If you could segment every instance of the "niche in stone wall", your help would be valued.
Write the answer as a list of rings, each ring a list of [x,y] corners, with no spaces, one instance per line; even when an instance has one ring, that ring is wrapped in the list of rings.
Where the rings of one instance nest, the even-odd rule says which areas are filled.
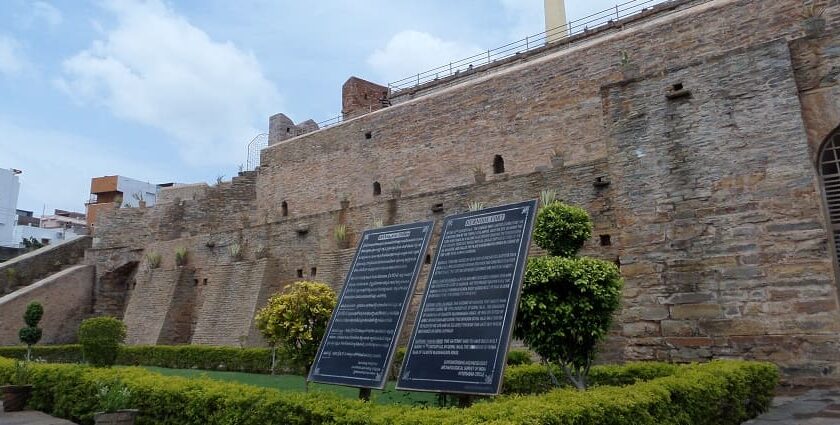
[[[495,155],[493,163],[493,170],[494,174],[500,174],[505,173],[505,165],[503,157],[500,155]]]
[[[381,184],[377,181],[376,180],[373,184],[373,194],[374,196],[378,196],[381,195]]]
[[[283,217],[287,217],[288,215],[288,205],[286,201],[283,201],[281,204],[281,213]]]

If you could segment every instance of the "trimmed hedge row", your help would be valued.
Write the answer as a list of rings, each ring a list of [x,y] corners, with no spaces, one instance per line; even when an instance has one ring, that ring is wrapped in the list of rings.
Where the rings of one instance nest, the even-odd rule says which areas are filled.
[[[270,373],[271,350],[266,348],[244,348],[192,345],[158,346],[131,346],[121,346],[115,363],[119,365],[144,366],[152,366],[181,369],[192,369],[257,373]],[[49,345],[33,346],[32,359],[52,363],[84,363],[80,345],[72,344],[70,345]],[[19,359],[25,359],[26,347],[20,346],[1,346],[0,357]],[[282,352],[278,350],[276,372],[299,372],[281,360],[285,358]]]
[[[38,364],[33,366],[35,390],[30,407],[86,424],[91,424],[91,413],[96,411],[96,386],[98,382],[119,380],[131,389],[132,404],[141,410],[141,424],[310,424],[375,425],[488,424],[499,425],[522,424],[592,425],[596,424],[669,425],[686,424],[709,425],[735,425],[755,416],[769,406],[773,389],[778,382],[778,370],[773,364],[741,361],[717,361],[705,364],[673,367],[674,374],[622,387],[600,386],[584,392],[563,388],[540,396],[504,396],[463,409],[449,409],[375,405],[319,392],[307,393],[285,392],[211,380],[167,377],[137,368],[94,369],[86,366]],[[8,379],[14,368],[13,360],[0,359],[0,384]],[[613,376],[633,375],[618,369]]]
[[[590,386],[625,386],[639,382],[672,375],[677,372],[680,366],[668,363],[650,362],[633,362],[622,365],[599,365],[592,368],[588,379]],[[503,394],[541,394],[554,389],[547,366],[540,364],[528,364],[515,367],[506,368],[503,385]],[[570,386],[561,368],[556,365],[552,365],[552,372],[562,386]]]
[[[152,366],[179,369],[192,369],[270,374],[271,350],[267,348],[244,348],[216,346],[188,345],[155,345],[149,346],[131,345],[121,347],[116,361],[117,365],[144,366]],[[75,344],[67,345],[33,345],[32,358],[50,363],[84,363],[80,345]],[[0,357],[25,360],[26,346],[0,346]],[[510,350],[508,357],[507,364],[512,366],[530,363],[530,353],[526,350]],[[277,351],[276,373],[304,373],[282,359],[286,358],[281,350]],[[405,353],[405,348],[400,348],[395,355],[392,373],[395,378]]]

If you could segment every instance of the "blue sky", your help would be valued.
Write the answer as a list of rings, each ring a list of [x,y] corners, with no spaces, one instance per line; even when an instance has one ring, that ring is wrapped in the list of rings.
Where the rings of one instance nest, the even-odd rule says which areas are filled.
[[[83,211],[91,177],[118,174],[155,183],[213,181],[220,175],[231,177],[246,160],[245,146],[252,137],[267,130],[268,116],[281,111],[296,121],[329,119],[340,112],[340,86],[352,75],[384,84],[437,65],[543,31],[543,0],[323,0],[319,2],[282,0],[90,0],[1,0],[0,5],[0,168],[22,169],[19,208],[48,212],[57,208]],[[616,0],[567,0],[567,13],[572,20],[613,6]]]

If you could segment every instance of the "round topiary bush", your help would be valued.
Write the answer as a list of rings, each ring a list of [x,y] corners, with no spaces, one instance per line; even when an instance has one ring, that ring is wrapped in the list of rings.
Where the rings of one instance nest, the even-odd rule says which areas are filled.
[[[538,257],[530,260],[526,269],[514,336],[524,341],[528,347],[549,362],[559,364],[564,370],[568,378],[579,388],[585,388],[587,376],[596,352],[597,344],[607,336],[614,312],[618,309],[621,300],[622,280],[617,267],[610,262],[589,258]]]
[[[19,338],[21,342],[27,345],[26,361],[31,360],[31,350],[33,345],[40,341],[42,334],[42,329],[37,326],[43,316],[44,312],[43,306],[37,302],[32,302],[28,304],[23,317],[26,327],[21,328],[19,331]]]
[[[120,346],[123,342],[126,336],[126,327],[121,321],[112,317],[98,317],[84,320],[81,325],[79,331],[79,342],[82,347],[82,351],[84,359],[93,366],[102,367],[112,366],[116,360]]]
[[[555,256],[570,257],[575,255],[592,235],[593,225],[588,213],[584,209],[566,204],[559,201],[554,201],[542,207],[537,214],[533,236],[536,244]]]

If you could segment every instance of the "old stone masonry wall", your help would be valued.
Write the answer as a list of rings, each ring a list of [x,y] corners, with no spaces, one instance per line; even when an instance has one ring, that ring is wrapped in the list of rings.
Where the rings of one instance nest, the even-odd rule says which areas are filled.
[[[578,42],[464,82],[424,88],[421,95],[335,126],[282,141],[264,150],[260,168],[222,184],[182,193],[172,188],[153,209],[114,210],[101,216],[87,262],[96,266],[97,279],[93,312],[125,316],[133,343],[261,344],[253,325],[253,313],[274,292],[298,278],[324,280],[339,290],[353,253],[332,237],[336,224],[347,224],[351,241],[378,218],[389,224],[436,218],[463,211],[472,200],[494,205],[537,197],[541,189],[556,189],[561,199],[584,206],[592,215],[597,227],[585,253],[620,263],[625,283],[623,307],[601,358],[606,361],[649,359],[683,361],[733,357],[769,360],[781,365],[788,380],[806,384],[840,378],[840,321],[832,230],[816,164],[824,140],[840,125],[840,53],[840,6],[832,2],[823,15],[825,27],[804,19],[800,0],[699,0]],[[187,265],[176,266],[173,252],[182,247],[188,250]],[[429,271],[425,266],[414,299],[415,308]],[[150,269],[146,256],[160,253],[161,266]]]

